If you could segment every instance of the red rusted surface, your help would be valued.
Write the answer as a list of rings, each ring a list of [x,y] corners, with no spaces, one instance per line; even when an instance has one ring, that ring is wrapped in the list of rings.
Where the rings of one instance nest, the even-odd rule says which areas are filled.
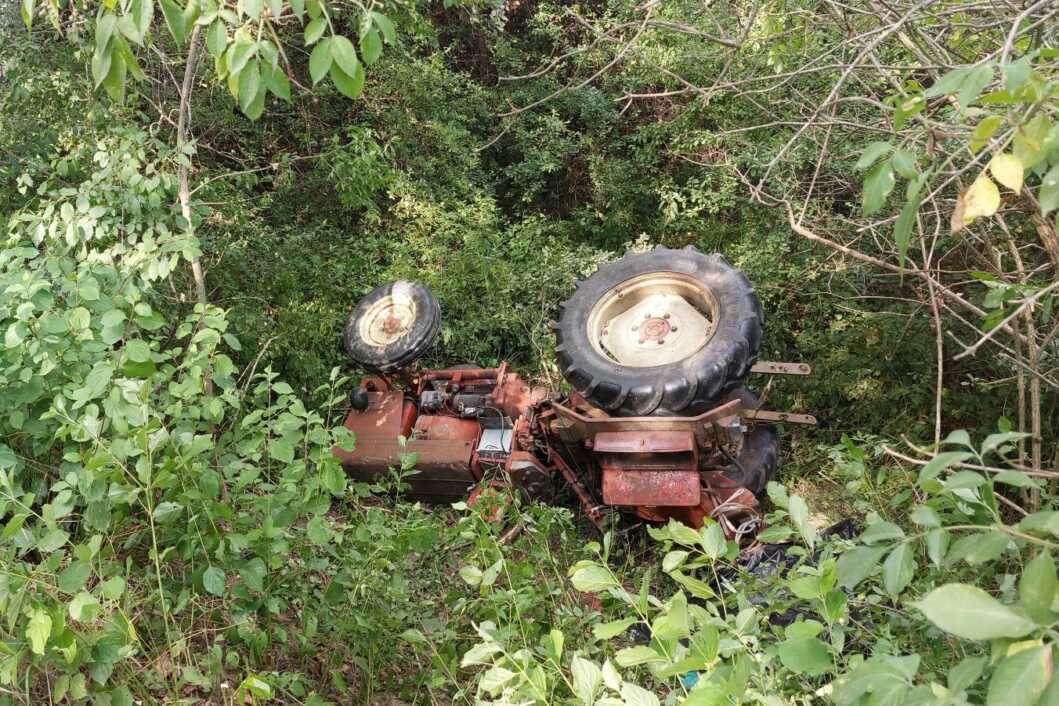
[[[625,506],[656,505],[681,506],[697,506],[700,501],[700,483],[699,472],[692,470],[682,471],[628,470],[604,467],[602,474],[603,502],[608,505]]]
[[[653,431],[644,433],[634,432],[602,432],[595,435],[593,447],[597,453],[644,454],[649,453],[670,454],[684,452],[694,452],[696,448],[696,441],[693,433],[685,431]]]
[[[413,437],[418,440],[458,440],[476,443],[480,434],[480,426],[476,420],[440,415],[420,415],[415,422]]]

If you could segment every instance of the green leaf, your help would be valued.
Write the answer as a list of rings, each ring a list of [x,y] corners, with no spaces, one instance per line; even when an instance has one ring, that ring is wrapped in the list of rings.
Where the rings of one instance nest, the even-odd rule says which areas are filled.
[[[393,44],[396,40],[396,32],[393,24],[386,16],[376,11],[370,13],[374,24],[378,27],[381,32],[386,44]]]
[[[203,574],[202,580],[204,589],[211,594],[219,597],[224,595],[226,587],[226,576],[224,571],[218,567],[214,566],[210,566]]]
[[[814,547],[816,539],[816,529],[809,523],[809,511],[804,499],[798,495],[794,495],[789,497],[789,505],[788,510],[793,524],[797,528],[803,539],[810,549]]]
[[[996,668],[990,680],[986,698],[986,706],[996,706],[1027,705],[1034,704],[1039,696],[1048,684],[1052,671],[1051,645],[1042,645],[1025,649],[1006,657]]]
[[[860,158],[854,167],[858,170],[864,170],[876,163],[881,157],[889,153],[892,148],[892,143],[888,141],[877,141],[869,144],[864,150]]]
[[[575,694],[586,704],[592,704],[596,694],[602,685],[602,669],[594,663],[579,656],[574,656],[571,662],[571,675]]]
[[[901,542],[896,545],[883,564],[883,578],[884,588],[891,597],[896,597],[906,588],[914,576],[916,567],[912,542]]]
[[[994,72],[994,65],[990,62],[986,62],[971,69],[961,83],[957,99],[962,111],[966,111],[969,106],[978,99],[984,89],[992,80]]]
[[[223,54],[228,47],[229,39],[224,21],[218,19],[211,23],[206,36],[206,47],[212,56],[217,57]]]
[[[360,50],[366,64],[372,66],[382,53],[382,41],[380,37],[379,31],[373,28],[360,37]]]
[[[99,600],[89,592],[81,591],[72,599],[68,607],[68,613],[72,619],[81,622],[88,622],[94,619],[96,614],[95,608],[99,605]]]
[[[960,87],[971,71],[971,67],[962,67],[950,71],[944,75],[923,93],[926,98],[933,98],[938,96],[956,92]]]
[[[937,455],[921,468],[918,478],[918,484],[921,485],[926,481],[936,478],[942,471],[956,464],[971,458],[973,454],[966,452],[944,452]]]
[[[25,633],[31,644],[31,650],[34,654],[43,655],[45,650],[46,645],[51,632],[52,622],[51,617],[42,609],[37,608],[33,611],[30,617]]]
[[[351,77],[355,76],[359,67],[359,61],[357,57],[355,49],[349,39],[344,36],[338,35],[331,38],[331,54],[335,63],[346,75]]]
[[[951,566],[962,559],[973,566],[997,559],[1010,544],[1010,540],[1006,534],[996,531],[967,535],[954,543],[945,560],[946,564]]]
[[[330,75],[333,82],[339,91],[351,99],[355,99],[362,91],[365,79],[365,75],[363,67],[358,64],[356,74],[352,77],[348,75],[334,63],[330,69]]]
[[[129,38],[142,46],[143,40],[146,36],[154,16],[154,4],[153,0],[133,0],[130,4],[130,10],[137,36]]]
[[[307,46],[311,45],[320,39],[327,27],[326,21],[323,17],[319,17],[310,21],[306,26],[304,32],[304,41]]]
[[[913,603],[934,625],[946,632],[969,640],[989,640],[1005,637],[1015,638],[1024,636],[1036,629],[1035,623],[1006,605],[1002,604],[983,590],[973,586],[957,583],[949,583],[932,591],[920,601]]]
[[[665,662],[665,658],[653,649],[645,645],[640,645],[619,650],[615,655],[615,660],[618,665],[622,667],[630,667],[642,664],[657,662]]]
[[[1055,617],[1051,609],[1056,594],[1057,580],[1056,568],[1053,559],[1047,551],[1042,551],[1031,561],[1026,565],[1019,582],[1019,591],[1020,603],[1027,615],[1041,625],[1049,625],[1054,621]]]
[[[985,658],[979,657],[968,657],[949,670],[947,681],[948,687],[950,691],[957,693],[966,689],[972,685],[981,677],[985,664]]]
[[[893,169],[889,159],[876,165],[868,174],[864,182],[862,198],[863,213],[867,216],[873,215],[882,208],[895,185],[895,179]]]
[[[310,75],[314,85],[318,84],[327,74],[332,64],[332,38],[328,37],[317,43],[311,54],[309,63],[310,69]]]
[[[637,618],[627,618],[594,625],[592,629],[594,637],[598,640],[607,640],[625,632],[631,625],[637,622]]]
[[[260,19],[263,6],[262,0],[239,0],[239,4],[241,7],[243,12],[253,20],[256,21]]]
[[[242,111],[253,119],[259,116],[260,112],[255,115],[251,115],[254,105],[259,93],[263,93],[265,89],[261,81],[259,63],[256,59],[248,63],[239,74],[239,104]]]
[[[20,16],[27,30],[31,30],[35,8],[35,0],[21,0],[20,5]]]
[[[656,695],[630,682],[624,682],[621,686],[621,703],[625,706],[659,706],[659,701]]]
[[[99,87],[107,77],[111,69],[113,50],[105,47],[102,49],[97,49],[94,53],[91,60],[91,68],[94,84],[94,90],[99,88]]]
[[[183,10],[172,0],[159,0],[165,20],[167,26],[171,35],[178,46],[183,46],[186,38],[186,32],[185,21],[183,15]]]
[[[37,549],[42,553],[47,554],[56,551],[66,544],[69,538],[69,534],[63,530],[55,529],[40,538],[37,543]]]
[[[1010,93],[1014,94],[1022,87],[1029,78],[1032,72],[1031,61],[1032,57],[1028,55],[1022,57],[1018,60],[1003,66],[1002,70],[1004,77],[1006,90]]]
[[[151,352],[147,343],[141,339],[132,339],[127,342],[124,348],[126,357],[131,361],[141,363],[151,360]]]
[[[896,172],[905,179],[912,179],[918,175],[918,170],[916,164],[916,156],[911,152],[904,149],[896,149],[891,158],[891,162]]]
[[[898,526],[889,522],[880,520],[870,524],[862,534],[860,538],[863,543],[871,545],[880,542],[904,538],[904,531]]]
[[[592,563],[580,565],[575,565],[575,570],[571,573],[570,580],[574,587],[580,592],[596,592],[619,586],[609,570],[602,566]]]
[[[91,564],[84,561],[74,561],[58,575],[57,585],[60,590],[69,594],[73,594],[82,590],[91,574]]]
[[[1059,164],[1056,164],[1047,172],[1042,181],[1038,196],[1042,215],[1047,216],[1050,212],[1059,208]]]
[[[117,51],[112,51],[109,71],[102,81],[102,85],[111,99],[117,103],[122,103],[125,95],[125,88],[127,72],[127,67],[124,59],[121,53]]]
[[[267,569],[262,558],[254,557],[242,565],[238,570],[240,576],[249,588],[256,591],[262,591],[264,587],[264,580],[267,574]]]
[[[95,43],[94,50],[97,54],[106,49],[117,25],[117,18],[112,12],[106,12],[97,19],[95,31]]]
[[[857,547],[843,553],[839,558],[836,566],[839,585],[850,590],[874,572],[882,557],[889,547],[885,545],[871,547]]]
[[[831,670],[834,666],[827,646],[817,638],[798,638],[796,639],[789,639],[779,643],[777,648],[780,659],[784,666],[793,672],[813,676],[818,676]]]
[[[910,243],[913,225],[915,224],[920,205],[920,199],[916,197],[907,201],[895,222],[894,231],[895,244],[898,251],[898,266],[903,269],[903,265],[907,255],[908,247]]]

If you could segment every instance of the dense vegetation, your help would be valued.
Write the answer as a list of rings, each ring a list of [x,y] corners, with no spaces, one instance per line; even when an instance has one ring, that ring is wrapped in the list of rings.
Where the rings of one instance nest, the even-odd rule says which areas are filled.
[[[623,2],[324,2],[320,0],[21,0],[0,8],[0,612],[0,703],[199,703],[794,704],[1058,704],[1056,583],[1059,372],[1059,9],[1051,2]],[[445,328],[431,363],[510,361],[535,378],[559,385],[548,324],[575,281],[624,251],[659,244],[721,251],[753,279],[767,312],[764,358],[810,361],[817,373],[809,382],[776,381],[773,404],[820,416],[820,429],[787,433],[786,467],[770,492],[768,542],[790,542],[791,571],[740,573],[716,524],[697,533],[677,525],[598,537],[579,521],[575,505],[510,505],[503,523],[485,521],[489,508],[421,508],[398,499],[399,474],[381,488],[348,481],[333,457],[348,388],[359,375],[336,345],[346,312],[373,285],[402,276],[425,281],[442,301]],[[856,521],[855,540],[820,529],[845,517]]]

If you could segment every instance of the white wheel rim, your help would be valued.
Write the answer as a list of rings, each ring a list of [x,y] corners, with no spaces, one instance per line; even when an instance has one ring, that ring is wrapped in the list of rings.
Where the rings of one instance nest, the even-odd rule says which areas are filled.
[[[589,339],[599,354],[621,365],[631,367],[648,367],[671,364],[684,359],[701,349],[713,335],[718,305],[709,289],[689,276],[670,272],[657,272],[634,277],[614,287],[603,295],[590,312],[586,326]]]
[[[400,292],[395,289],[393,293],[372,304],[361,318],[358,327],[359,334],[362,340],[372,347],[386,347],[400,339],[410,331],[415,321],[416,307],[414,300],[405,293]]]

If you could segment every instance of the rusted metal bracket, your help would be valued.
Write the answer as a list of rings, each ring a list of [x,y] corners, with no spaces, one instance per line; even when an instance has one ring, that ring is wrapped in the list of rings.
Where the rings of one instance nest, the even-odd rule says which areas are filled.
[[[755,373],[802,375],[807,375],[811,374],[811,366],[804,363],[795,363],[764,361],[759,361],[753,365],[750,372]]]
[[[799,424],[816,425],[818,420],[812,415],[762,410],[745,409],[743,413],[744,418],[767,422],[783,422]]]

